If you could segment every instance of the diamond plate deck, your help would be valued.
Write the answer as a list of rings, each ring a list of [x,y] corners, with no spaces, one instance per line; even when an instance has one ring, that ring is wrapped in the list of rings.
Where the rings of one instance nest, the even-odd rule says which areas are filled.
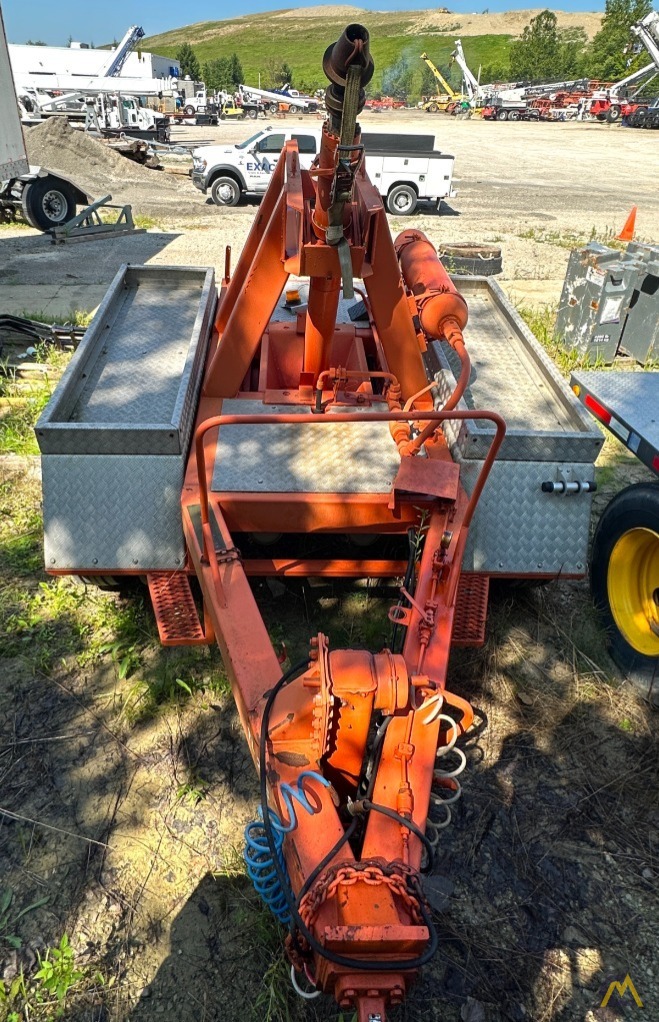
[[[120,269],[81,344],[35,429],[43,453],[122,454],[163,454],[184,453],[187,449],[215,301],[214,273],[211,269],[151,266],[125,266]]]
[[[465,340],[472,364],[470,384],[459,407],[486,409],[501,413],[506,422],[507,432],[498,458],[508,460],[537,460],[594,461],[602,444],[601,436],[583,411],[557,370],[494,281],[487,278],[456,278],[456,284],[469,305],[469,322],[465,330]],[[445,427],[447,437],[463,458],[478,460],[484,457],[493,436],[493,429],[486,423],[467,421],[460,426],[452,425]],[[443,402],[453,389],[460,365],[448,345],[434,342],[430,349],[439,366],[438,387]]]
[[[595,371],[574,371],[571,378],[584,389],[589,392],[630,429],[653,448],[659,451],[659,371],[636,372],[620,371],[609,372]]]
[[[251,425],[230,426],[220,429],[212,485],[212,491],[265,493],[388,493],[400,465],[400,458],[386,422],[361,422],[356,423]],[[223,401],[222,414],[249,414],[308,413],[308,407],[285,405],[264,405],[259,401],[237,399]]]

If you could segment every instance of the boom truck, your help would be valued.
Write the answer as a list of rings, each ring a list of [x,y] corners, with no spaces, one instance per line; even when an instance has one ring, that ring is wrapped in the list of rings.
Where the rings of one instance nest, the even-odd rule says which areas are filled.
[[[639,105],[633,101],[640,88],[645,88],[659,73],[659,12],[652,11],[630,28],[639,41],[639,45],[647,51],[651,59],[650,63],[632,73],[608,88],[594,93],[588,108],[588,113],[597,119],[614,122],[623,117],[630,118],[639,110]],[[645,118],[636,118],[637,123],[632,126],[644,126]],[[628,90],[632,84],[636,86],[634,93],[630,95]],[[648,104],[640,104],[640,108],[647,109]]]
[[[91,198],[69,179],[46,168],[30,166],[28,162],[10,62],[1,8],[0,11],[0,219],[8,216],[13,218],[19,210],[30,225],[41,231],[63,224],[75,215],[77,204],[88,205]]]
[[[429,97],[427,101],[423,104],[423,109],[427,112],[433,113],[442,110],[446,110],[449,105],[458,103],[463,99],[462,95],[454,90],[425,52],[420,57],[427,65],[440,85],[443,91],[437,95]]]
[[[459,292],[424,233],[406,229],[393,241],[380,195],[367,176],[359,117],[374,70],[366,27],[351,23],[324,54],[327,113],[317,159],[304,169],[296,140],[286,141],[235,269],[227,248],[218,295],[212,268],[125,265],[120,270],[35,429],[42,456],[45,550],[47,572],[105,582],[145,577],[164,645],[219,644],[260,783],[260,813],[246,829],[245,859],[255,887],[288,932],[286,944],[294,987],[306,997],[326,992],[361,1022],[383,1022],[390,1007],[400,1004],[439,942],[424,886],[458,799],[467,757],[461,746],[474,718],[473,708],[447,679],[451,646],[483,644],[489,582],[492,577],[569,578],[584,575],[595,459],[603,438],[494,282],[472,277]],[[384,649],[338,648],[324,631],[311,636],[302,657],[283,671],[249,579],[251,578],[398,579],[389,616],[393,632]],[[479,368],[472,374],[467,343]]]

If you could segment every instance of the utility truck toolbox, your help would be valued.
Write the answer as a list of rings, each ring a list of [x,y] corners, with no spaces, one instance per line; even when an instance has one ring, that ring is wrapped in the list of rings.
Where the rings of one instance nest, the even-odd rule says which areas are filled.
[[[185,556],[180,511],[180,494],[216,294],[213,269],[157,266],[122,266],[62,379],[56,393],[37,423],[36,432],[42,456],[44,503],[45,560],[49,570],[132,571],[181,568]]]

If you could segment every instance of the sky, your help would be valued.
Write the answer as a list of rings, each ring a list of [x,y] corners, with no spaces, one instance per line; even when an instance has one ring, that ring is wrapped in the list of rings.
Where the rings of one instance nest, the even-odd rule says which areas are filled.
[[[79,0],[1,0],[7,36],[12,44],[40,40],[50,45],[66,45],[69,37],[99,46],[116,38],[120,39],[131,24],[140,24],[149,36],[194,22],[216,20],[289,7],[313,6],[311,3],[288,3],[284,0],[226,0],[220,3],[203,0],[181,5],[180,0],[116,0],[110,4]],[[486,8],[492,11],[543,7],[539,0],[475,0],[447,0],[447,6],[454,13],[480,13]],[[356,0],[355,5],[368,10],[414,10],[431,8],[435,6],[427,0]],[[570,11],[595,11],[604,9],[604,0],[561,0],[552,7]]]

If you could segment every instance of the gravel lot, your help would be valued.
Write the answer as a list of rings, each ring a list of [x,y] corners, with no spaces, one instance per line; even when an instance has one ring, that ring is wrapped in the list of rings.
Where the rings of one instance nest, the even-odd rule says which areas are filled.
[[[593,235],[602,238],[619,231],[633,203],[638,204],[637,237],[650,239],[659,221],[659,191],[656,186],[659,140],[656,133],[594,123],[506,123],[465,120],[413,111],[397,111],[386,115],[364,114],[362,123],[372,129],[435,133],[436,147],[454,154],[457,197],[442,206],[441,215],[420,213],[411,218],[389,218],[393,233],[413,225],[425,231],[435,242],[470,241],[499,243],[503,253],[503,283],[515,299],[529,304],[558,301],[570,246]],[[219,208],[195,189],[186,176],[191,162],[184,157],[167,159],[167,180],[161,172],[153,171],[153,186],[144,183],[144,172],[110,184],[115,202],[132,202],[134,214],[153,217],[165,233],[93,242],[54,251],[48,240],[26,231],[3,230],[3,266],[0,270],[0,304],[10,312],[11,296],[4,290],[7,285],[35,285],[58,290],[58,301],[65,304],[70,286],[74,305],[85,299],[78,285],[93,284],[86,298],[93,308],[121,262],[155,261],[160,263],[212,265],[221,270],[225,245],[231,245],[235,256],[243,245],[259,200],[246,200],[234,209]],[[216,128],[181,127],[174,130],[177,141],[240,142],[266,121],[223,122]],[[319,120],[301,116],[292,121],[275,121],[274,126],[321,124]],[[20,288],[22,309],[29,295]]]

